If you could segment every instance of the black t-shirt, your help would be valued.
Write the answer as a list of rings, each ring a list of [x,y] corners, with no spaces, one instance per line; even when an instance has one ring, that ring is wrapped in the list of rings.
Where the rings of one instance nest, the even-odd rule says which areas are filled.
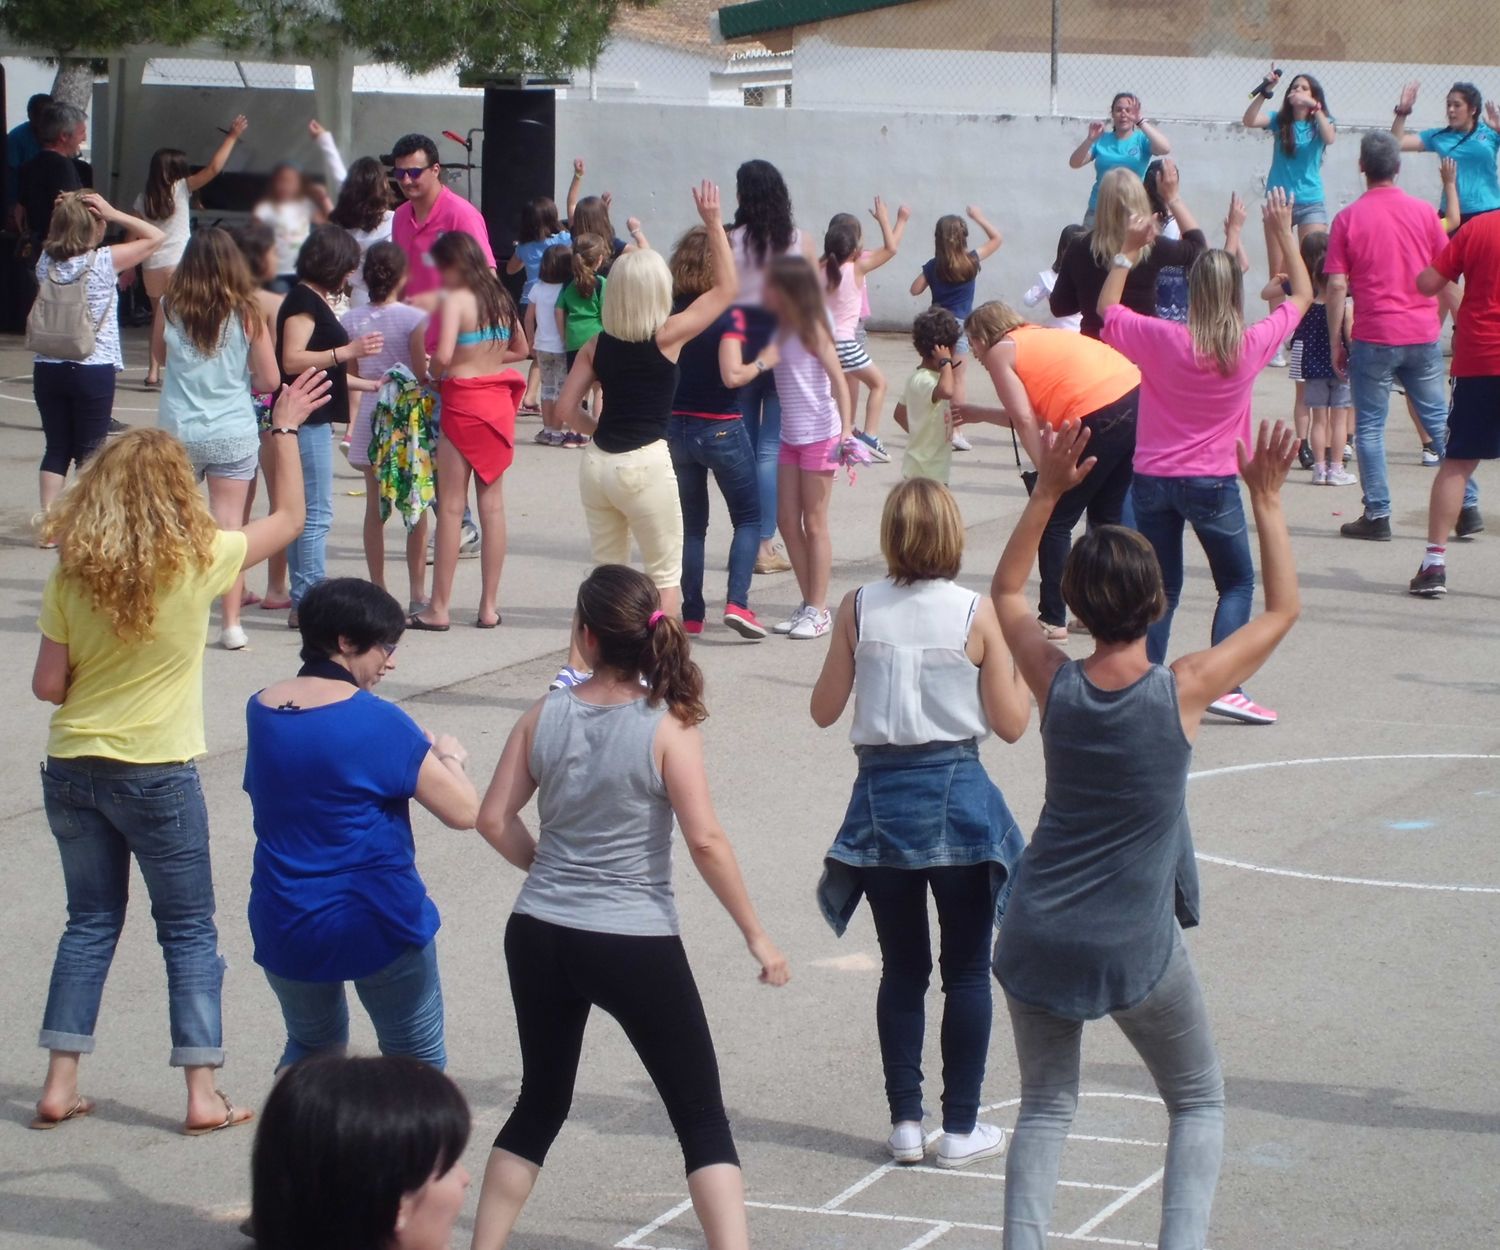
[[[602,331],[595,338],[594,367],[603,394],[603,408],[594,443],[603,452],[618,454],[642,448],[665,437],[678,379],[678,364],[664,357],[654,338],[638,342],[627,342]]]
[[[349,418],[347,378],[342,362],[336,367],[328,354],[334,349],[346,346],[350,341],[347,332],[324,298],[304,283],[299,282],[284,298],[277,315],[276,351],[279,365],[282,359],[285,325],[290,316],[311,315],[314,325],[306,350],[325,355],[316,365],[325,369],[332,384],[328,403],[313,412],[305,424],[322,425],[347,422]],[[283,382],[293,383],[298,375],[289,372],[282,366]]]
[[[86,162],[46,149],[24,164],[19,171],[19,200],[26,212],[28,232],[38,239],[45,239],[49,229],[54,204],[59,194],[91,188],[93,184],[91,166]]]
[[[719,349],[723,338],[734,338],[744,343],[747,336],[746,319],[742,309],[731,308],[705,330],[682,347],[679,359],[679,376],[672,410],[674,414],[719,417],[739,415],[738,391],[724,385],[719,365]],[[683,299],[674,306],[674,313],[683,311],[692,301]]]
[[[1092,232],[1075,238],[1064,255],[1050,299],[1053,316],[1060,317],[1081,313],[1081,329],[1085,336],[1100,338],[1103,324],[1097,310],[1097,303],[1110,266],[1099,265],[1091,252]],[[1187,269],[1208,245],[1202,230],[1185,231],[1180,240],[1157,239],[1147,257],[1136,265],[1127,276],[1121,304],[1145,316],[1156,316],[1157,276],[1163,267],[1178,266]]]

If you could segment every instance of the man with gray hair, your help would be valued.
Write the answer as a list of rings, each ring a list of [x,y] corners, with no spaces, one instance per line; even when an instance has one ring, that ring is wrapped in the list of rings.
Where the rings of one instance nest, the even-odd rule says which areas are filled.
[[[1447,440],[1447,404],[1437,300],[1418,291],[1417,278],[1445,248],[1448,241],[1433,207],[1394,186],[1401,165],[1398,142],[1389,132],[1372,132],[1362,137],[1359,160],[1368,190],[1333,219],[1325,265],[1327,277],[1326,306],[1335,371],[1350,378],[1356,417],[1355,444],[1365,507],[1361,517],[1340,527],[1342,536],[1370,541],[1391,541],[1391,504],[1385,448],[1385,429],[1393,381],[1401,382],[1433,447],[1442,455]],[[1468,481],[1457,525],[1458,538],[1468,538],[1484,529],[1473,480]],[[1352,343],[1345,345],[1339,332],[1351,294],[1356,304]]]
[[[40,152],[21,167],[19,174],[19,204],[24,216],[24,229],[38,245],[47,236],[53,205],[61,193],[91,188],[93,170],[78,157],[87,137],[87,119],[82,110],[70,104],[53,101],[43,110],[36,129]]]

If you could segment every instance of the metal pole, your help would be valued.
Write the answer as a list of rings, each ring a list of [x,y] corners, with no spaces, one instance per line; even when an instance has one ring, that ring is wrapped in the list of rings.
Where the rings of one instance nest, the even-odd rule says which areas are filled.
[[[1052,0],[1051,9],[1050,78],[1050,115],[1057,116],[1059,112],[1058,103],[1058,89],[1062,10],[1062,0]]]

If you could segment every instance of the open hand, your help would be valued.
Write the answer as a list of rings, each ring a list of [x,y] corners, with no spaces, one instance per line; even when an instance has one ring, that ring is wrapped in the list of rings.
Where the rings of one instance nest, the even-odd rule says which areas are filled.
[[[613,202],[612,192],[606,190],[601,194],[600,199],[607,213],[611,207]]]
[[[1225,220],[1225,228],[1227,234],[1241,230],[1247,221],[1248,213],[1245,203],[1237,193],[1232,193],[1230,204]]]
[[[889,223],[888,213],[881,197],[877,195],[874,199],[873,207],[871,213],[872,217],[879,223],[885,225]]]
[[[363,358],[375,355],[383,349],[384,344],[383,333],[376,331],[372,331],[353,340],[350,345],[356,357]]]
[[[1458,173],[1456,161],[1450,157],[1443,157],[1440,162],[1440,175],[1442,183],[1446,186],[1456,186]]]
[[[1091,142],[1101,137],[1107,128],[1107,123],[1100,121],[1094,121],[1089,124],[1088,131],[1088,138]]]
[[[1263,208],[1263,219],[1268,231],[1273,231],[1280,234],[1291,234],[1293,229],[1293,218],[1294,196],[1289,196],[1283,188],[1273,188],[1268,192],[1267,199]]]
[[[766,934],[762,933],[746,942],[753,957],[762,967],[758,978],[762,983],[777,987],[784,986],[790,979],[790,969],[788,961]]]
[[[1044,427],[1040,430],[1040,454],[1037,464],[1039,476],[1036,490],[1058,496],[1080,483],[1093,469],[1097,461],[1095,457],[1081,458],[1091,436],[1090,428],[1074,421],[1065,421],[1055,429]]]
[[[295,428],[301,427],[311,413],[322,407],[329,401],[332,384],[324,369],[306,369],[292,384],[283,384],[274,403],[272,416],[274,425]]]
[[[1263,420],[1259,424],[1253,458],[1248,451],[1243,440],[1236,440],[1237,456],[1240,474],[1253,498],[1277,497],[1287,477],[1291,464],[1296,460],[1299,443],[1294,427],[1278,420],[1273,426]]]
[[[1408,112],[1413,108],[1418,97],[1419,82],[1411,81],[1404,86],[1399,97],[1398,110]]]
[[[1500,130],[1500,105],[1493,99],[1487,99],[1485,103],[1485,115],[1488,123],[1492,129]]]
[[[1158,183],[1158,191],[1164,203],[1170,204],[1180,195],[1180,171],[1175,160],[1168,158],[1163,160],[1161,172]]]
[[[91,215],[100,220],[108,222],[116,219],[120,215],[101,194],[91,191],[85,191],[78,194],[80,199]],[[58,199],[68,192],[59,193]]]
[[[692,189],[693,200],[701,220],[710,228],[721,226],[722,222],[720,192],[717,184],[708,180],[703,180],[698,187]]]
[[[233,138],[237,139],[242,136],[248,128],[249,124],[248,118],[242,114],[236,116],[232,121],[229,128],[229,135]]]

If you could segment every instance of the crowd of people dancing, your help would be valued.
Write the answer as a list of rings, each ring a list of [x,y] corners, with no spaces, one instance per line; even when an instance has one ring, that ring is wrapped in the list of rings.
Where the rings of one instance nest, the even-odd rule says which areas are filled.
[[[1267,115],[1282,75],[1272,68],[1242,119],[1275,142],[1264,205],[1269,316],[1246,322],[1246,204],[1232,196],[1216,247],[1189,206],[1167,135],[1123,92],[1069,158],[1097,173],[1086,209],[1024,301],[1049,312],[1045,325],[975,291],[1002,233],[979,206],[939,217],[917,277],[911,374],[892,389],[867,348],[869,274],[898,260],[913,211],[873,198],[869,219],[840,212],[818,241],[796,224],[786,181],[765,159],[739,166],[732,212],[712,181],[691,189],[698,224],[661,255],[632,216],[620,238],[578,159],[564,206],[537,196],[499,266],[480,212],[445,185],[436,144],[416,133],[346,167],[326,130],[312,123],[337,194],[285,164],[243,224],[190,230],[191,195],[222,170],[249,122],[237,117],[203,168],[172,148],[156,152],[135,214],[77,183],[82,116],[44,102],[30,121],[39,153],[16,167],[19,221],[36,241],[38,294],[27,328],[43,435],[38,538],[57,558],[44,592],[33,692],[55,705],[41,787],[62,862],[68,907],[39,1033],[49,1063],[32,1128],[50,1131],[96,1110],[79,1083],[126,910],[131,859],[143,873],[167,970],[171,1055],[188,1086],[183,1133],[214,1134],[255,1118],[221,1091],[223,978],[203,789],[203,654],[216,599],[224,648],[245,647],[244,609],[282,610],[302,641],[300,668],[248,697],[245,781],[256,837],[248,930],[285,1024],[278,1081],[259,1118],[248,1233],[269,1250],[447,1247],[464,1201],[469,1109],[448,1078],[436,905],[418,873],[409,801],[452,828],[472,828],[525,877],[504,935],[523,1077],[487,1159],[473,1248],[502,1250],[565,1123],[592,1008],[618,1019],[666,1105],[710,1250],[749,1247],[744,1189],[710,1026],[686,955],[670,876],[675,829],[770,987],[787,983],[790,965],[761,922],[713,803],[700,726],[708,710],[692,643],[709,625],[704,556],[712,475],[733,527],[721,623],[744,639],[826,640],[809,712],[826,729],[852,705],[858,780],[826,859],[818,904],[837,934],[868,900],[883,961],[875,1017],[896,1163],[963,1168],[1007,1150],[1005,1127],[978,1120],[997,979],[1012,1023],[1022,1094],[1006,1163],[1004,1247],[1042,1250],[1078,1089],[1082,1024],[1111,1016],[1150,1069],[1170,1116],[1159,1246],[1202,1250],[1222,1156],[1225,1090],[1197,975],[1181,935],[1201,912],[1184,794],[1193,742],[1205,714],[1263,726],[1277,719],[1244,689],[1295,623],[1300,601],[1281,491],[1299,461],[1317,485],[1361,484],[1364,507],[1345,537],[1392,538],[1384,430],[1391,386],[1401,385],[1435,466],[1426,549],[1411,594],[1444,594],[1448,540],[1483,530],[1472,473],[1500,453],[1500,113],[1464,82],[1447,93],[1447,126],[1408,134],[1418,89],[1402,91],[1391,128],[1360,137],[1365,194],[1328,222],[1320,167],[1338,132],[1321,84],[1299,73]],[[512,730],[482,794],[460,741],[422,726],[376,692],[406,634],[450,632],[457,561],[478,554],[477,629],[502,627],[506,476],[523,414],[537,417],[536,446],[575,451],[593,569],[576,592],[567,664]],[[960,585],[965,524],[947,483],[965,424],[1008,427],[1029,494],[984,595]],[[887,575],[834,600],[831,507],[837,473],[892,459],[881,433],[890,393],[905,452],[879,527]],[[139,266],[154,311],[146,386],[161,390],[158,425],[112,435],[119,280]],[[1046,802],[1028,840],[979,760],[979,741],[1021,739],[1036,703],[1046,755]],[[365,579],[327,574],[333,460],[338,445],[365,477]],[[1189,525],[1205,551],[1218,596],[1208,647],[1166,662]],[[921,1075],[930,892],[937,910],[943,997],[941,1130],[925,1127]],[[1252,387],[1287,352],[1297,390],[1291,421],[1252,425]],[[1438,209],[1394,186],[1404,150],[1440,156],[1444,199]],[[754,576],[791,571],[801,604],[769,626],[751,608]],[[370,1017],[383,1059],[347,1059],[349,982]],[[384,534],[392,510],[404,523],[405,605],[386,589]],[[992,379],[999,406],[971,403],[965,375],[976,364]],[[1258,613],[1245,495],[1255,522],[1264,605]],[[1449,400],[1438,335],[1456,317]]]

